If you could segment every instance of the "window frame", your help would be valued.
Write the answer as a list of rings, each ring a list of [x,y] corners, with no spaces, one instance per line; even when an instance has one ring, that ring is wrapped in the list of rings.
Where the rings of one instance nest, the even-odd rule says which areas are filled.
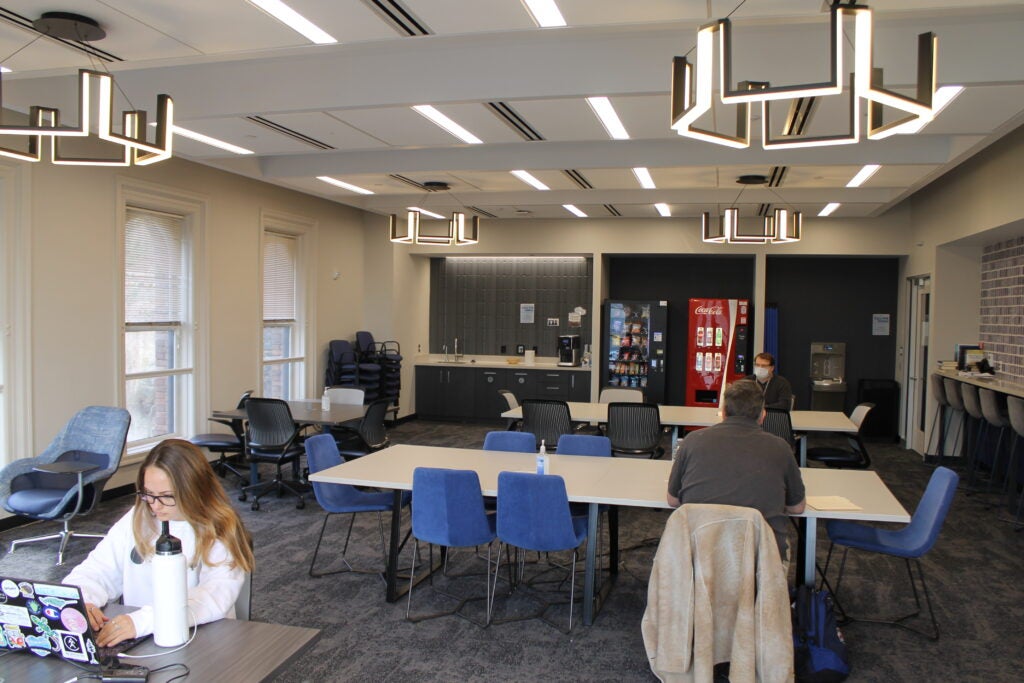
[[[315,281],[316,267],[316,221],[305,217],[263,209],[260,215],[260,240],[258,254],[259,291],[258,312],[259,318],[258,385],[263,394],[265,368],[277,365],[293,365],[302,362],[301,385],[295,390],[301,395],[291,396],[287,400],[299,400],[310,398],[310,393],[316,386],[316,327],[315,323],[316,297]],[[296,319],[290,323],[282,321],[266,321],[263,317],[265,287],[264,276],[264,266],[265,250],[268,233],[296,239],[295,255]],[[264,356],[264,334],[267,327],[283,327],[291,325],[295,331],[294,345],[287,357],[268,359]]]
[[[0,305],[0,419],[0,466],[33,452],[33,395],[31,379],[32,358],[31,331],[31,177],[27,165],[2,161],[0,165]]]
[[[186,438],[197,431],[197,426],[205,423],[209,415],[207,360],[209,352],[207,332],[208,326],[206,252],[206,233],[208,201],[205,197],[136,181],[123,181],[118,188],[118,288],[117,292],[119,329],[116,364],[118,371],[118,405],[127,408],[127,385],[128,381],[157,377],[186,378],[183,389],[187,395],[174,398],[177,409],[175,429],[171,433],[128,442],[126,463],[141,460],[155,444],[167,438]],[[148,323],[127,323],[125,319],[125,242],[128,213],[132,209],[172,215],[183,219],[183,238],[187,268],[183,319],[179,325],[156,321]],[[126,367],[126,344],[128,332],[165,331],[173,328],[181,331],[176,340],[178,348],[187,346],[185,367],[129,372]]]

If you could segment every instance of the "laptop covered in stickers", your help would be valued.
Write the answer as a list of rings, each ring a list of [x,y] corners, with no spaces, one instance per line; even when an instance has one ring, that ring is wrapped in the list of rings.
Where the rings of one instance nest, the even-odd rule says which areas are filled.
[[[110,648],[99,648],[96,644],[95,634],[88,621],[85,602],[77,586],[44,581],[36,581],[0,575],[0,651],[26,651],[42,657],[53,655],[79,667],[91,669],[105,669],[120,665],[116,655],[137,643],[138,639]]]

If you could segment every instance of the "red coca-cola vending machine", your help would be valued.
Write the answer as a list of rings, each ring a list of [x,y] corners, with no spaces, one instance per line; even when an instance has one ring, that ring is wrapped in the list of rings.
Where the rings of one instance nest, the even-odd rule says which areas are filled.
[[[721,393],[726,384],[750,374],[750,330],[751,313],[748,299],[697,299],[689,299],[689,335],[686,380],[686,406],[717,407],[720,403]]]

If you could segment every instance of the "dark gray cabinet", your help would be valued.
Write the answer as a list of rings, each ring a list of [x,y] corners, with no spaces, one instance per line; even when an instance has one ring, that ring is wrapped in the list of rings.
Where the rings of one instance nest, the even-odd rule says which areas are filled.
[[[417,414],[426,417],[453,418],[462,418],[474,415],[474,382],[475,370],[462,367],[440,367],[422,366],[416,368],[416,404]]]
[[[536,368],[495,368],[475,367],[468,365],[417,366],[415,371],[416,385],[416,411],[419,416],[429,418],[498,420],[507,407],[505,400],[498,394],[498,389],[506,389],[512,392],[520,403],[528,398],[544,398],[588,403],[590,396],[590,372]]]
[[[501,413],[508,409],[508,405],[506,401],[498,392],[503,389],[507,389],[508,370],[502,369],[483,369],[476,370],[475,389],[476,400],[475,404],[474,417],[485,419],[498,419]]]

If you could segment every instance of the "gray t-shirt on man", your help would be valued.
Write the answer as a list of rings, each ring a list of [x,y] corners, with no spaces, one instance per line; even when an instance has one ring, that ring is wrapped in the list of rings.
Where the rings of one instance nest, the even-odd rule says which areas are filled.
[[[787,557],[786,531],[789,523],[783,507],[799,504],[805,498],[805,491],[797,462],[789,445],[783,440],[762,430],[757,421],[749,418],[732,416],[717,425],[691,433],[680,442],[668,483],[668,492],[683,503],[721,504],[751,507],[760,510],[774,530],[782,559]]]

